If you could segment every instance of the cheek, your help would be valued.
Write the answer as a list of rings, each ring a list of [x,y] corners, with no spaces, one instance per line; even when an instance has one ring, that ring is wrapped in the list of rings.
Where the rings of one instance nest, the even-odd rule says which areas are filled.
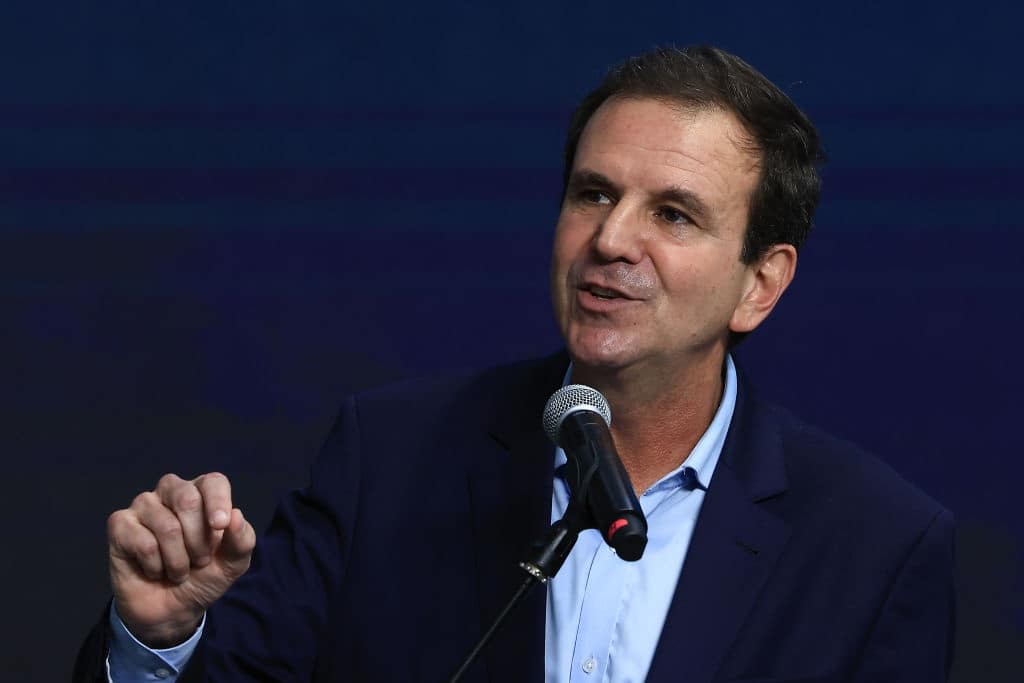
[[[567,276],[573,260],[572,251],[567,241],[565,227],[561,220],[556,227],[552,250],[549,279],[551,299],[557,316],[561,319],[567,312],[569,305],[567,293]]]
[[[565,216],[563,211],[555,228],[555,232],[553,244],[553,250],[557,258],[564,261],[570,258],[577,252],[581,239],[581,231]]]
[[[582,230],[576,229],[571,222],[561,219],[557,225],[553,242],[551,270],[553,283],[557,281],[564,283],[566,275],[577,262],[581,259],[587,248],[587,239]]]
[[[670,313],[671,324],[678,325],[720,323],[731,315],[742,287],[741,279],[731,273],[732,264],[716,259],[703,259],[695,256],[684,261],[678,260],[657,270],[663,284],[666,306],[674,310]]]

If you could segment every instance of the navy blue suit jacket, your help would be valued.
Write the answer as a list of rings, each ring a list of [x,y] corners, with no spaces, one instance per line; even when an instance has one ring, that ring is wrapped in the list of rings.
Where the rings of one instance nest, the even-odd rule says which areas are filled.
[[[554,450],[540,429],[540,414],[547,397],[560,385],[568,358],[560,356],[457,378],[416,382],[369,392],[348,400],[313,470],[310,487],[286,499],[258,545],[251,570],[209,611],[205,634],[181,680],[444,681],[452,672],[524,578],[517,564],[549,524]],[[649,682],[938,682],[946,679],[953,631],[953,525],[949,514],[874,458],[757,399],[741,379],[735,412],[717,469],[703,507],[649,673]],[[520,606],[464,680],[518,683],[543,680],[545,593],[540,587]],[[99,624],[80,655],[76,674],[81,681],[97,680],[105,651],[106,630]]]

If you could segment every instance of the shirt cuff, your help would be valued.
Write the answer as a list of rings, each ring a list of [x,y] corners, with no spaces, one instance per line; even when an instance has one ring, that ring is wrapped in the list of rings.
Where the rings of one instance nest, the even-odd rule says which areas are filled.
[[[195,633],[187,640],[179,645],[164,649],[151,649],[136,639],[125,626],[116,611],[116,606],[112,601],[109,617],[112,635],[110,651],[108,655],[107,666],[109,680],[115,683],[127,681],[160,681],[167,683],[174,682],[187,663],[200,639],[205,625],[205,614]]]

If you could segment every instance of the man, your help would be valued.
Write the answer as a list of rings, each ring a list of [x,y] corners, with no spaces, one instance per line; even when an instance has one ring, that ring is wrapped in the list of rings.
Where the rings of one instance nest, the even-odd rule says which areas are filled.
[[[538,418],[546,397],[567,380],[601,390],[611,404],[613,440],[648,518],[650,540],[643,560],[626,564],[587,531],[546,593],[538,591],[512,616],[465,681],[941,681],[947,675],[952,627],[952,526],[949,514],[874,459],[757,400],[737,373],[727,350],[768,316],[792,279],[818,197],[818,139],[809,121],[776,87],[739,59],[716,49],[660,50],[630,60],[612,72],[576,111],[567,143],[564,196],[552,252],[552,301],[569,354],[467,376],[409,383],[349,399],[315,467],[309,488],[288,498],[258,546],[252,528],[232,505],[227,478],[211,473],[189,482],[169,474],[108,521],[114,605],[83,650],[76,673],[83,681],[102,677],[107,661],[114,680],[148,677],[188,680],[442,680],[449,676],[523,579],[516,565],[548,524],[565,512],[569,493],[559,474],[566,454],[545,444]]]

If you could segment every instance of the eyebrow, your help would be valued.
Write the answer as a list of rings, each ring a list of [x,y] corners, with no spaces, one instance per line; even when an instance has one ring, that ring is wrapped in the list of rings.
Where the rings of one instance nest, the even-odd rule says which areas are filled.
[[[706,203],[694,192],[674,185],[657,192],[653,195],[656,200],[676,203],[682,206],[696,218],[706,219],[710,216],[710,211]],[[618,186],[601,173],[585,168],[574,171],[570,177],[568,185],[571,188],[578,188],[582,186],[592,186],[618,190]]]
[[[704,219],[708,218],[709,214],[709,209],[703,200],[694,192],[676,186],[672,186],[654,195],[660,200],[677,203],[686,208],[694,217]]]
[[[581,186],[596,186],[611,189],[616,189],[615,184],[602,174],[588,169],[581,169],[573,172],[569,179],[568,186],[572,188],[578,188]]]

